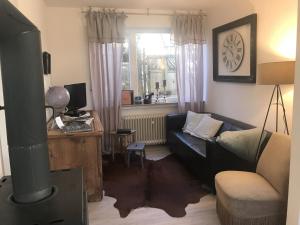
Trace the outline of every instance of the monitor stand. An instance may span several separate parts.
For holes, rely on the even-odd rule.
[[[86,114],[86,111],[82,110],[71,110],[73,111],[69,111],[64,114],[71,117],[78,117],[82,116]]]

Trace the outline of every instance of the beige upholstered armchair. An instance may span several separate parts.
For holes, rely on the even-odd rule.
[[[286,218],[288,190],[290,154],[290,137],[282,134],[273,133],[267,145],[260,158],[257,166],[256,173],[236,171],[228,171],[222,172],[216,175],[215,180],[217,196],[217,212],[222,225],[284,225]]]

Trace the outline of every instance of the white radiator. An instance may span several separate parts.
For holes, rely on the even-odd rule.
[[[123,116],[122,119],[122,127],[124,128],[128,128],[136,130],[136,140],[139,142],[143,142],[146,144],[151,145],[158,144],[162,144],[166,143],[166,129],[165,114],[150,114],[142,115],[144,114],[140,114],[138,115],[131,115]]]

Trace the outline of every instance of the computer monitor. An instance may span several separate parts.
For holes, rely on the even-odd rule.
[[[77,83],[75,84],[71,84],[63,86],[68,90],[68,91],[70,95],[70,100],[68,106],[67,104],[68,111],[78,111],[78,109],[80,109],[86,106],[87,102],[86,101],[86,83]]]

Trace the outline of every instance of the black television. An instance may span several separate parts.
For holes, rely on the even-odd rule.
[[[86,98],[86,83],[76,83],[74,84],[64,85],[64,86],[68,91],[70,95],[70,100],[67,106],[68,112],[65,114],[72,116],[79,116],[85,113],[84,111],[80,111],[78,110],[86,106],[87,103]]]

